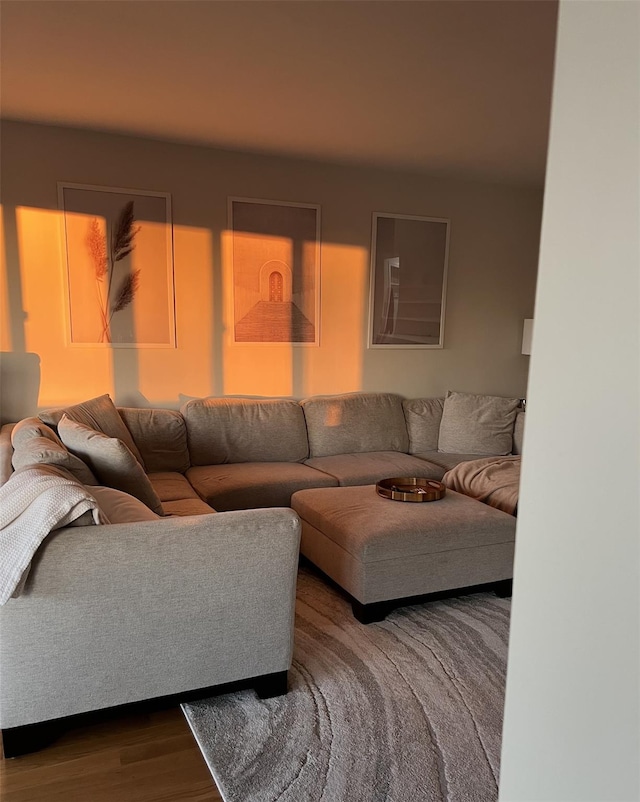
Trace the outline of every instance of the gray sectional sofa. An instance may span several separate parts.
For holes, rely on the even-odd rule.
[[[36,725],[92,710],[241,681],[253,681],[264,694],[286,691],[286,671],[290,668],[300,521],[290,507],[292,494],[305,489],[366,485],[393,475],[440,479],[449,466],[482,455],[483,437],[474,441],[472,452],[439,450],[440,440],[460,430],[453,419],[448,426],[445,399],[407,400],[390,393],[359,393],[294,401],[277,399],[215,398],[189,400],[180,410],[115,408],[108,396],[4,426],[0,433],[0,485],[10,481],[12,473],[42,464],[53,465],[82,484],[100,503],[102,485],[121,492],[105,516],[108,527],[66,526],[52,533],[40,547],[21,595],[0,607],[0,722],[7,754],[17,754],[37,741]],[[504,453],[520,453],[524,419],[515,399],[505,399],[504,411],[492,409],[488,434]],[[480,402],[476,427],[485,413]]]

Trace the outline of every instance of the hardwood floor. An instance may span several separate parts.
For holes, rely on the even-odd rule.
[[[107,718],[103,721],[71,730],[45,749],[22,757],[0,760],[0,800],[7,802],[222,802],[216,786],[179,708],[175,707],[166,710]]]

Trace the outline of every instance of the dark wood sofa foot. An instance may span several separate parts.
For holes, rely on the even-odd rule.
[[[354,599],[352,602],[352,609],[354,617],[362,624],[368,624],[384,620],[394,606],[388,602],[380,602],[364,604]]]
[[[281,671],[259,677],[254,682],[254,687],[258,695],[262,699],[269,698],[286,694],[288,689],[288,671]]]
[[[498,582],[494,584],[494,591],[497,596],[501,598],[506,598],[512,596],[512,592],[513,580],[509,579]]]
[[[65,731],[64,723],[60,720],[49,721],[10,728],[2,730],[2,738],[4,757],[9,758],[18,757],[44,748],[49,745]]]

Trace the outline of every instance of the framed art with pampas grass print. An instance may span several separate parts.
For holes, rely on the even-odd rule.
[[[175,315],[171,202],[169,193],[58,183],[59,205],[62,212],[69,341],[70,345],[120,347],[175,347]]]

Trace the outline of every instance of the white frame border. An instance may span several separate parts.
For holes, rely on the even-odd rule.
[[[140,348],[177,349],[176,328],[176,306],[174,272],[173,224],[171,193],[116,187],[107,187],[59,181],[57,184],[58,206],[60,213],[60,232],[61,261],[63,273],[65,300],[65,345],[72,348],[98,348],[102,349],[122,348],[135,349]],[[156,197],[165,199],[167,218],[167,271],[168,293],[168,311],[170,327],[170,343],[77,343],[72,341],[71,324],[71,307],[66,229],[65,219],[64,192],[66,188],[102,192]]]
[[[229,318],[232,333],[230,338],[233,345],[243,347],[318,347],[320,343],[320,316],[321,306],[320,302],[321,286],[321,205],[286,201],[270,200],[233,196],[227,196],[227,222],[230,239],[228,254],[229,263],[227,273],[231,286]],[[315,295],[315,342],[257,342],[235,341],[235,293],[233,239],[234,234],[233,221],[233,202],[238,202],[304,208],[311,208],[316,210],[315,278],[316,282]]]
[[[369,304],[367,349],[407,349],[411,350],[422,349],[444,349],[444,341],[446,300],[451,222],[449,218],[442,218],[381,212],[372,212],[371,253],[369,283]],[[446,232],[441,303],[441,310],[439,336],[439,344],[395,344],[373,343],[375,279],[375,272],[377,240],[377,222],[378,218],[389,218],[421,221],[425,222],[444,223],[446,227]]]

